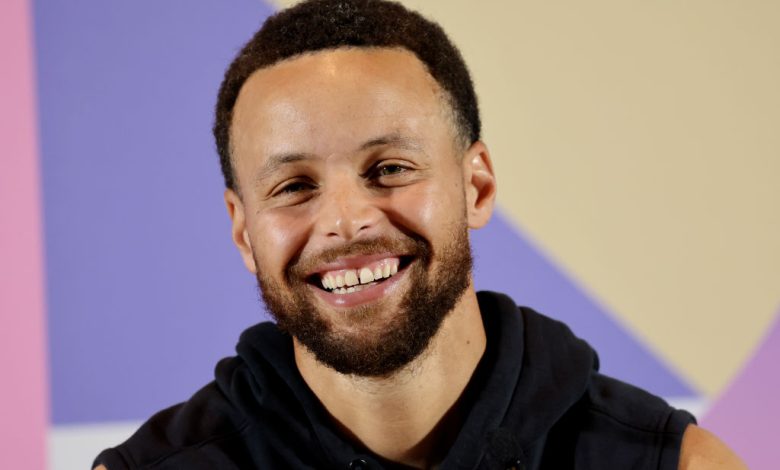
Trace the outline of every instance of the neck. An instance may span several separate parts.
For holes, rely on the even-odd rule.
[[[347,435],[381,457],[393,462],[416,468],[429,468],[442,460],[457,434],[451,431],[460,429],[460,416],[458,402],[485,350],[486,338],[474,288],[470,287],[447,317],[427,348],[417,359],[389,377],[372,378],[341,374],[321,364],[296,339],[294,346],[296,363],[305,381],[327,410],[338,427]]]

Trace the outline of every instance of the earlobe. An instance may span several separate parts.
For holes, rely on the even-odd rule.
[[[254,258],[250,240],[246,226],[246,216],[243,203],[237,193],[231,189],[227,189],[224,194],[224,198],[228,212],[232,222],[231,229],[231,237],[233,242],[237,247],[247,269],[253,273],[257,273],[257,267]]]
[[[476,229],[485,226],[491,218],[496,194],[496,182],[489,151],[483,142],[477,141],[467,150],[463,160],[463,166],[464,183],[466,190],[467,214],[469,228]]]

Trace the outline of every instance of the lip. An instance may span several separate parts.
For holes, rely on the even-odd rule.
[[[387,252],[378,254],[351,256],[353,257],[341,258],[333,262],[317,266],[317,267],[305,275],[308,277],[318,275],[331,271],[351,269],[358,269],[371,263],[389,258],[401,258],[405,255]]]
[[[413,262],[401,269],[394,275],[380,283],[353,293],[347,294],[338,294],[324,290],[312,285],[307,286],[313,290],[318,297],[331,306],[341,308],[349,308],[376,301],[390,294],[396,289],[398,285],[405,277],[408,269],[415,261],[411,261]],[[375,258],[369,262],[388,257],[385,254]],[[334,268],[337,269],[351,269],[352,265],[342,268]],[[329,266],[328,270],[334,269]]]

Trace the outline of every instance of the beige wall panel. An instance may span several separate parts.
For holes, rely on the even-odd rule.
[[[492,151],[499,178],[499,202],[503,208],[547,253],[703,391],[711,395],[721,390],[752,352],[780,303],[780,62],[780,2],[668,1],[513,2],[509,1],[411,0],[403,2],[439,21],[461,47],[473,73],[483,109],[485,138]]]

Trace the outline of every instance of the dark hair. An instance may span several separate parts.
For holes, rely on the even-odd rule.
[[[439,25],[395,2],[383,0],[307,0],[268,18],[261,28],[241,50],[227,70],[219,91],[213,130],[226,187],[236,189],[230,154],[230,132],[233,110],[242,86],[254,71],[304,53],[343,47],[401,47],[413,52],[426,66],[428,71],[444,91],[453,111],[458,132],[472,144],[480,138],[481,126],[476,96],[470,76],[462,56]]]

